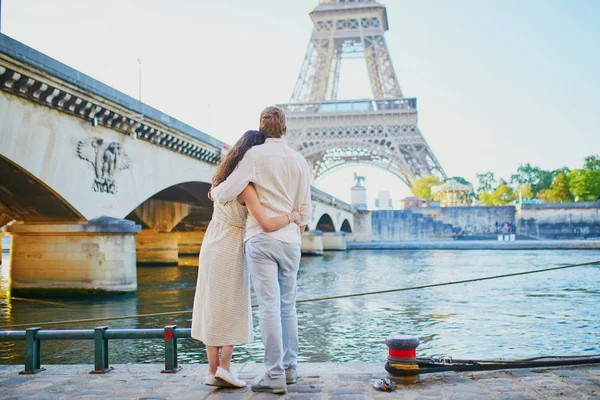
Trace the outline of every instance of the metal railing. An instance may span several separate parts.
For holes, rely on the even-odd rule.
[[[110,371],[114,368],[109,366],[108,340],[135,339],[164,339],[165,368],[161,373],[176,373],[182,368],[178,366],[177,355],[177,339],[186,339],[191,338],[191,328],[179,328],[175,325],[169,325],[161,329],[109,329],[106,325],[86,330],[43,330],[37,327],[29,328],[24,331],[0,331],[0,342],[5,341],[13,342],[23,340],[25,341],[25,361],[24,370],[19,374],[35,374],[44,370],[41,366],[41,342],[48,340],[94,340],[94,369],[89,373],[96,374],[102,374]]]
[[[416,111],[417,103],[417,98],[398,98],[396,99],[387,99],[375,100],[371,99],[353,100],[332,101],[297,103],[281,104],[277,105],[282,108],[287,112],[296,113],[352,113],[371,112],[394,111]]]

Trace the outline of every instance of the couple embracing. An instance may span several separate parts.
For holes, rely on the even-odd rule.
[[[246,383],[236,377],[230,368],[233,345],[248,343],[253,340],[250,295],[250,276],[255,291],[259,309],[259,324],[265,350],[264,363],[267,372],[260,381],[252,385],[252,390],[259,392],[286,393],[286,385],[297,382],[298,332],[296,310],[296,282],[300,259],[301,236],[312,212],[309,166],[299,153],[287,146],[283,138],[286,132],[285,114],[282,109],[271,105],[260,113],[260,131],[247,131],[229,152],[214,175],[210,195],[214,202],[214,212],[201,247],[198,277],[192,317],[192,337],[205,343],[210,371],[204,383],[211,386],[244,387]]]

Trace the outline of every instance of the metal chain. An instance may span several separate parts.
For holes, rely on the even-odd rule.
[[[367,292],[331,296],[297,300],[297,304],[313,302],[364,296],[422,289],[468,283],[518,276],[538,273],[600,264],[600,260],[596,261],[548,268],[543,269],[498,275],[486,277],[440,283],[410,287],[398,288]],[[132,315],[111,317],[82,319],[31,323],[0,326],[0,331],[10,328],[27,327],[36,327],[50,325],[107,321],[160,316],[178,315],[192,313],[192,310],[179,310],[179,311]],[[259,307],[256,303],[251,307]]]

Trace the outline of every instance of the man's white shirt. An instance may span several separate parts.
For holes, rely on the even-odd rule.
[[[294,210],[299,212],[301,216],[300,225],[307,225],[310,220],[312,211],[310,172],[308,164],[304,158],[296,151],[290,148],[283,139],[267,138],[264,144],[252,147],[247,153],[231,175],[211,192],[215,202],[224,203],[234,200],[246,187],[250,182],[254,184],[260,201],[268,217],[276,217],[288,214]],[[292,223],[277,231],[266,233],[278,240],[289,243],[301,243],[298,224]],[[263,231],[250,215],[246,224],[245,235],[245,240]]]

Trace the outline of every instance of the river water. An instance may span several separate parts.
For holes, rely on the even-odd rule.
[[[420,337],[419,356],[452,356],[456,358],[518,358],[542,355],[579,355],[600,353],[600,266],[590,266],[480,282],[380,295],[299,304],[300,362],[384,361],[387,355],[385,338],[392,334],[407,334]],[[600,260],[600,251],[539,251],[355,250],[344,252],[330,252],[321,257],[303,257],[299,274],[298,299],[438,283]],[[8,259],[5,255],[0,271],[0,325],[62,320],[151,313],[188,309],[192,306],[197,269],[192,267],[138,267],[138,294],[119,298],[90,300],[72,299],[50,299],[38,301],[6,298],[9,281]],[[164,352],[161,340],[109,341],[110,363],[163,363]],[[93,343],[89,341],[53,341],[42,343],[42,363],[93,363]],[[189,328],[191,314],[172,317],[158,317],[56,326],[50,329],[91,328],[102,325],[118,328],[154,328],[172,324]],[[238,362],[261,362],[262,348],[255,309],[255,342],[235,348],[234,359]],[[202,345],[193,340],[180,340],[179,359],[182,363],[207,362]],[[0,364],[23,363],[23,343],[0,342]]]

